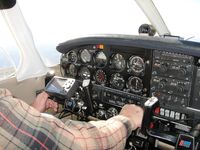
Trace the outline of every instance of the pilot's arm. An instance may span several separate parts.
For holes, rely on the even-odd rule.
[[[140,126],[143,114],[142,109],[134,105],[125,105],[119,115],[110,119],[106,121],[94,121],[88,122],[73,121],[69,120],[65,123],[58,119],[54,117],[47,117],[43,116],[40,112],[50,107],[56,109],[57,105],[53,103],[49,103],[48,96],[46,98],[46,93],[44,93],[33,102],[32,106],[28,105],[21,100],[13,98],[11,94],[8,90],[4,89],[0,89],[0,149],[66,149],[124,149],[127,137],[130,135],[131,131],[135,129]],[[38,103],[41,107],[42,105],[46,108],[40,107],[38,108]],[[47,103],[43,103],[44,100]]]

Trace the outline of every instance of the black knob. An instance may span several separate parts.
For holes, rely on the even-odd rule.
[[[183,92],[184,90],[183,86],[179,86],[181,85],[177,86],[177,91],[179,92]]]
[[[159,68],[161,72],[166,72],[168,69],[168,64],[167,63],[163,63],[159,66],[161,67]]]
[[[107,119],[107,115],[105,110],[99,109],[97,113],[97,118],[102,119]]]
[[[166,85],[166,80],[161,80],[159,84],[158,83],[158,88],[161,89],[163,89]]]

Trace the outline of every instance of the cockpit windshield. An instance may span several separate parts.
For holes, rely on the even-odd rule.
[[[59,63],[60,55],[56,50],[58,43],[77,37],[94,34],[119,34],[138,35],[138,29],[140,25],[145,23],[150,24],[150,22],[134,0],[75,0],[71,1],[61,0],[36,0],[32,1],[22,0],[17,0],[18,4],[29,28],[32,33],[36,48],[47,66],[52,66]],[[196,18],[200,13],[200,1],[196,0],[153,0],[154,3],[161,15],[172,35],[179,36],[184,39],[200,42],[200,30],[197,29],[200,25],[200,21]],[[0,46],[8,52],[14,60],[16,69],[20,62],[19,49],[13,40],[11,35],[5,24],[4,20],[0,17]]]
[[[198,30],[199,26],[200,26],[200,22],[197,18],[198,15],[200,15],[200,11],[199,13],[200,7],[200,1],[198,0],[184,0],[186,1],[178,0],[153,0],[154,4],[155,4],[164,20],[172,35],[174,35],[182,37],[186,40],[188,40],[200,42],[200,30]]]

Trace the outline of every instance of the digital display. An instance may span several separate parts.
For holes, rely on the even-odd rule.
[[[56,78],[54,78],[51,83],[52,84],[48,84],[48,87],[47,85],[46,89],[48,92],[59,93],[63,90],[63,86],[67,80],[66,79],[58,78],[54,79]]]
[[[66,78],[55,76],[54,76],[48,83],[45,88],[45,90],[49,95],[61,100],[62,101],[66,99],[67,97],[68,99],[71,98],[73,96],[79,85],[79,82],[76,80],[72,78]]]

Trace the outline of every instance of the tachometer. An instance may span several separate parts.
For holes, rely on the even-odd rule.
[[[143,84],[141,79],[137,77],[132,76],[130,77],[129,77],[127,85],[127,88],[130,89],[131,92],[136,93],[141,93],[143,89]]]
[[[111,87],[116,89],[121,90],[123,89],[125,85],[125,81],[121,75],[118,73],[114,73],[116,74],[111,75],[110,83]]]
[[[80,58],[83,63],[87,63],[90,62],[92,57],[90,52],[86,49],[82,50],[80,52]]]
[[[95,59],[95,63],[97,67],[102,68],[106,66],[107,64],[107,58],[104,52],[100,51],[98,52],[97,53]]]
[[[125,69],[126,65],[126,62],[123,56],[122,55],[117,53],[118,54],[114,54],[111,58],[110,65],[111,63],[111,68],[113,68],[117,70],[117,71],[121,71]]]
[[[129,60],[128,67],[129,65],[130,72],[135,72],[133,73],[139,74],[143,72],[145,67],[145,66],[144,62],[142,58],[138,56],[132,56]]]
[[[96,77],[94,77],[97,83],[101,84],[105,84],[106,80],[106,75],[104,71],[100,69],[96,71],[95,76]]]

